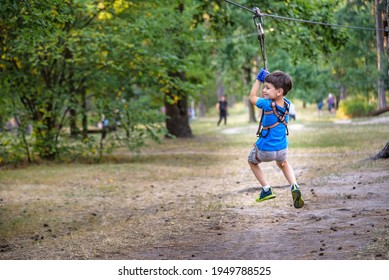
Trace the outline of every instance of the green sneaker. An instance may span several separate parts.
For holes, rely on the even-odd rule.
[[[256,199],[257,202],[260,202],[266,200],[272,199],[276,197],[275,193],[273,192],[272,188],[269,188],[269,190],[265,192],[262,188],[262,190],[258,197]]]
[[[301,192],[298,185],[297,184],[293,184],[295,185],[292,185],[291,190],[292,194],[293,202],[295,208],[302,208],[304,205],[304,200],[303,200]]]

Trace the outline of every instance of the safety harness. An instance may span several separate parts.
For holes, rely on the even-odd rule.
[[[286,122],[286,118],[289,113],[289,103],[287,103],[284,99],[284,104],[285,110],[283,113],[278,111],[277,108],[276,104],[273,100],[271,103],[272,110],[268,111],[263,110],[262,108],[262,113],[257,132],[257,137],[263,138],[267,137],[271,129],[281,124],[285,125],[286,131],[286,135],[289,135],[288,127],[288,123]],[[278,121],[273,124],[268,126],[262,126],[262,123],[264,115],[270,115],[273,114],[276,116],[277,120]],[[266,135],[262,135],[263,130],[267,130],[267,131]]]

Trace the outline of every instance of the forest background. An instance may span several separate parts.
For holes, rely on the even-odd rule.
[[[388,1],[299,1],[239,1],[248,11],[225,1],[40,0],[0,0],[0,259],[295,259],[329,259],[333,260],[372,259],[389,259],[388,179],[389,160],[370,160],[384,145],[389,152],[387,99],[388,69],[386,22]],[[247,153],[255,140],[259,112],[246,102],[249,91],[263,63],[252,12],[252,7],[258,7],[262,14],[267,59],[270,72],[278,69],[291,73],[295,86],[288,96],[297,106],[297,120],[290,121],[288,161],[292,164],[304,195],[305,207],[294,210],[289,188],[278,168],[270,163],[264,167],[278,198],[258,205],[254,200],[261,189],[247,164]],[[216,102],[221,95],[226,95],[230,106],[227,126],[217,126]],[[322,114],[317,114],[316,103],[325,100],[330,92],[336,95],[337,105],[336,115],[323,108]]]
[[[257,33],[251,14],[225,1],[207,1],[185,0],[178,1],[74,0],[25,0],[21,1],[1,1],[0,10],[0,165],[41,160],[76,160],[82,158],[101,160],[102,156],[124,146],[131,151],[138,151],[150,139],[157,141],[163,136],[185,138],[193,136],[189,120],[192,107],[198,116],[203,116],[214,106],[221,95],[227,95],[230,106],[237,102],[244,102],[262,62]],[[372,111],[386,108],[387,62],[385,34],[386,1],[333,1],[242,1],[238,3],[250,8],[257,7],[264,13],[263,22],[266,50],[270,71],[279,69],[291,74],[294,80],[293,100],[302,100],[304,104],[322,101],[331,92],[336,95],[338,113],[352,117],[368,115]],[[275,15],[330,24],[311,24],[271,17]],[[257,122],[257,113],[249,106],[248,122]],[[96,128],[98,123],[106,124]]]

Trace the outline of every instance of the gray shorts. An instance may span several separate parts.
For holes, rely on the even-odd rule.
[[[286,160],[287,154],[287,149],[285,149],[277,151],[265,151],[259,150],[255,144],[254,145],[250,152],[248,156],[248,161],[254,164],[258,164],[262,162],[270,162],[272,161],[283,162]]]

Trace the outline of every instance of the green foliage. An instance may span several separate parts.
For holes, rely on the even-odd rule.
[[[0,130],[10,118],[17,117],[21,126],[16,134],[15,147],[8,144],[1,154],[12,161],[23,156],[31,160],[38,157],[49,159],[77,158],[90,155],[99,157],[122,146],[136,152],[151,139],[157,141],[164,133],[164,115],[160,112],[165,103],[176,104],[187,97],[208,107],[215,107],[217,87],[224,85],[226,95],[246,96],[258,69],[262,64],[257,32],[250,13],[221,0],[143,1],[111,0],[91,1],[30,0],[26,1],[5,1],[0,7]],[[307,102],[315,102],[333,91],[337,96],[341,90],[351,96],[364,92],[365,100],[376,91],[376,52],[374,32],[345,29],[264,17],[265,40],[269,69],[289,72],[295,82],[290,98],[299,98]],[[355,1],[273,1],[267,0],[260,2],[245,0],[238,3],[250,8],[258,6],[263,13],[313,21],[374,27],[373,3],[361,0]],[[87,132],[93,130],[103,113],[114,124],[120,114],[120,127],[92,135]],[[30,124],[34,128],[31,136],[22,133]],[[10,137],[9,132],[3,132],[3,139]]]
[[[113,151],[116,147],[125,145],[131,151],[139,151],[139,148],[145,145],[147,140],[150,139],[158,143],[161,135],[166,135],[166,130],[163,125],[164,117],[160,111],[161,108],[152,103],[150,96],[142,96],[139,98],[128,100],[122,99],[115,103],[111,103],[110,105],[118,105],[110,108],[105,107],[104,109],[110,111],[106,112],[106,117],[110,120],[110,124],[116,126],[116,130],[109,134],[105,139],[101,139],[100,144],[101,144],[100,148],[104,147],[109,151]],[[101,111],[100,104],[97,111]]]
[[[288,72],[293,76],[295,83],[294,96],[309,102],[327,95],[331,79],[331,69],[324,64],[325,56],[339,49],[347,43],[348,35],[345,30],[330,27],[278,19],[271,17],[263,17],[263,24],[265,35],[265,47],[270,71],[281,70]],[[252,19],[252,15],[246,11],[223,1],[203,1],[201,7],[207,17],[201,19],[210,27],[208,41],[212,38],[216,64],[215,71],[221,73],[227,94],[246,96],[251,85],[244,82],[247,77],[242,80],[242,68],[252,69],[251,81],[256,76],[258,68],[262,67],[260,47],[257,37],[257,31]],[[259,2],[246,0],[238,3],[249,8],[258,7],[263,13],[313,21],[336,23],[336,13],[338,2],[333,0],[321,1],[263,1]],[[257,59],[259,63],[257,69],[253,67],[253,61]],[[213,90],[208,94],[215,97],[214,87],[209,88]]]
[[[135,4],[129,1],[102,1],[96,2],[76,0],[70,1],[45,0],[40,1],[11,1],[1,5],[0,12],[2,20],[0,24],[0,105],[1,126],[12,117],[17,116],[20,121],[19,133],[25,125],[32,124],[33,134],[27,138],[21,133],[15,134],[26,150],[31,152],[44,159],[59,159],[67,156],[74,157],[100,151],[100,154],[112,151],[124,142],[132,150],[137,149],[144,144],[146,138],[157,140],[161,118],[161,113],[139,114],[139,110],[153,110],[156,105],[145,107],[146,103],[137,101],[146,98],[151,102],[155,88],[152,84],[155,69],[150,62],[151,52],[145,47],[148,34],[142,27],[142,23],[131,25],[131,19],[146,19],[137,17],[137,13],[141,14],[144,8],[152,8],[155,3]],[[131,102],[143,106],[137,110],[133,106],[131,114],[139,116],[123,123],[127,140],[118,142],[111,132],[101,141],[96,141],[94,136],[88,136],[89,126],[95,124],[101,113],[109,114],[115,110],[125,111],[127,105],[117,102],[125,97]],[[10,152],[20,155],[17,149],[7,145],[9,149],[2,154],[11,160]],[[136,93],[136,88],[142,88],[143,97]],[[153,18],[149,12],[146,17]],[[112,138],[116,140],[107,141]]]
[[[337,92],[342,87],[346,89],[349,95],[356,95],[364,92],[367,96],[376,90],[376,86],[378,77],[377,68],[377,58],[376,37],[374,31],[358,30],[349,29],[347,32],[349,35],[349,40],[345,46],[327,58],[332,69],[333,78],[330,91]],[[347,1],[337,13],[338,19],[343,25],[362,26],[374,28],[375,26],[374,3],[367,1],[359,1]]]
[[[306,58],[316,60],[322,54],[330,54],[335,50],[345,45],[347,41],[347,36],[343,30],[330,28],[326,26],[285,20],[279,20],[271,18],[266,18],[266,27],[272,32],[267,36],[272,38],[270,45],[279,46],[288,52],[293,62],[297,63]],[[292,18],[312,21],[317,22],[336,23],[335,14],[336,8],[339,1],[330,0],[324,1],[308,1],[301,0],[297,1],[280,1],[274,4],[268,3],[267,8],[264,12]],[[277,51],[277,49],[272,50]]]
[[[24,143],[22,142],[20,137],[17,137],[16,133],[7,133],[1,132],[0,135],[0,165],[15,164],[22,161],[22,160],[26,158],[25,149]]]
[[[339,109],[346,115],[350,117],[361,117],[366,116],[377,108],[377,102],[368,102],[364,96],[358,95],[359,96],[355,96],[352,98],[348,98],[347,100],[343,100],[340,104],[340,108]]]

